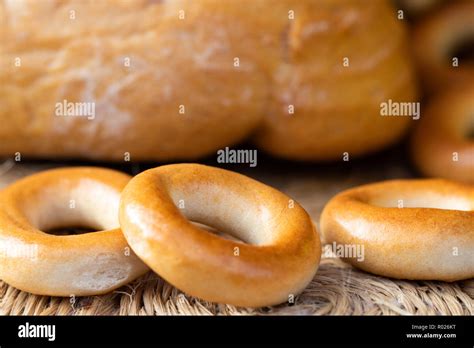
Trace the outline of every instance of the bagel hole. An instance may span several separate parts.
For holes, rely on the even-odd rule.
[[[85,234],[95,232],[99,229],[96,228],[84,226],[69,226],[65,227],[61,227],[51,228],[42,232],[46,232],[44,233],[60,236]]]
[[[467,133],[466,138],[471,141],[474,141],[474,121],[473,121],[469,128]],[[474,120],[474,113],[472,116],[471,114],[471,119]]]
[[[471,63],[474,63],[474,34],[472,37],[468,37],[460,40],[454,45],[449,53],[449,57],[456,57],[458,58],[460,62],[467,61]]]
[[[119,200],[120,200],[119,192],[99,182],[83,179],[71,186],[70,181],[58,182],[53,185],[44,187],[39,190],[34,197],[31,196],[29,200],[24,202],[24,207],[25,215],[29,222],[37,229],[45,233],[56,235],[74,235],[114,229],[119,228],[118,213]]]
[[[242,198],[242,193],[223,188],[219,185],[207,184],[195,184],[188,187],[174,187],[170,194],[174,204],[185,219],[191,222],[201,224],[196,226],[205,232],[213,233],[219,237],[234,241],[239,241],[245,244],[262,246],[272,244],[277,235],[274,231],[279,211],[273,212],[270,204],[260,203],[256,205],[251,196]],[[186,197],[185,201],[181,197]]]

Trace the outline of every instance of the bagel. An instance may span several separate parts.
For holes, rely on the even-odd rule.
[[[138,256],[152,269],[170,283],[186,293],[208,301],[251,307],[273,305],[287,301],[303,290],[312,279],[319,264],[321,252],[318,234],[310,218],[303,208],[280,192],[245,176],[221,169],[195,164],[172,164],[141,172],[129,182],[121,195],[120,212],[120,225],[128,242]],[[239,238],[242,242],[225,239],[196,226],[191,221],[207,225]]]
[[[474,187],[441,179],[422,179],[420,180],[397,180],[365,185],[342,192],[331,199],[324,209],[321,218],[321,232],[325,243],[334,243],[344,246],[359,246],[364,249],[364,258],[344,257],[344,260],[356,267],[374,274],[398,279],[455,281],[474,277]]]
[[[413,51],[426,86],[431,93],[441,89],[474,81],[474,63],[469,60],[464,60],[459,57],[454,57],[457,48],[474,40],[474,1],[450,1],[448,6],[444,6],[442,10],[434,12],[419,22],[415,27],[413,38]],[[458,62],[453,62],[453,58],[458,58]]]
[[[73,168],[49,170],[21,179],[0,192],[0,279],[17,288],[34,294],[54,296],[86,296],[106,293],[127,283],[146,272],[147,268],[129,249],[118,224],[118,213],[120,192],[129,180],[129,176],[112,170],[95,168],[79,167]],[[62,228],[72,226],[97,228],[100,232],[73,235],[54,235],[41,232],[57,228]]]
[[[474,82],[470,84],[452,88],[448,91],[440,93],[431,100],[412,135],[411,151],[414,162],[421,172],[428,176],[439,177],[456,180],[468,183],[474,183]]]
[[[191,160],[214,154],[220,149],[250,138],[262,149],[277,156],[307,160],[339,159],[345,151],[355,155],[374,151],[397,141],[411,124],[407,118],[379,118],[379,104],[389,99],[407,102],[416,97],[416,85],[402,21],[397,20],[389,1],[331,0],[261,0],[257,1],[185,0],[153,1],[149,0],[113,1],[49,0],[0,1],[0,129],[0,156],[11,156],[18,152],[27,157],[52,158],[82,158],[120,162],[129,157],[134,161],[152,160],[167,161]]]

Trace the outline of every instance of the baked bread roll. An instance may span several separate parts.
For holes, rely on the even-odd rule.
[[[338,158],[343,151],[360,154],[375,150],[397,140],[410,123],[406,118],[380,118],[379,103],[388,99],[408,101],[416,95],[411,66],[405,50],[405,33],[388,1],[380,0],[361,3],[357,0],[283,1],[260,0],[256,1],[181,0],[165,1],[139,0],[134,1],[21,0],[0,2],[0,80],[1,157],[17,152],[33,157],[57,157],[122,160],[127,153],[135,160],[190,160],[214,153],[217,149],[237,143],[255,133],[254,140],[262,149],[279,156],[311,160]],[[343,66],[345,57],[349,59],[349,66]],[[294,115],[288,112],[293,105]]]
[[[206,1],[195,9],[192,3],[149,1],[20,1],[1,3],[5,19],[2,29],[2,53],[6,59],[2,59],[0,93],[1,153],[5,155],[18,151],[28,156],[51,157],[78,157],[105,160],[123,160],[125,152],[130,153],[132,160],[156,159],[161,160],[199,157],[241,140],[259,124],[266,92],[266,83],[263,74],[246,53],[251,50],[241,38],[250,36],[248,26],[239,25],[239,12],[232,18],[231,8]],[[95,117],[83,116],[56,116],[56,104],[65,101],[73,103],[95,103]],[[233,58],[239,54],[242,62],[240,69],[233,68]],[[179,19],[179,10],[184,7],[186,11],[184,20]],[[21,58],[21,67],[15,66],[15,58]]]
[[[416,90],[411,61],[407,54],[405,31],[394,10],[386,1],[344,1],[309,1],[291,2],[297,9],[295,22],[283,23],[287,28],[285,53],[272,72],[273,80],[270,100],[263,124],[258,130],[254,140],[259,147],[275,155],[297,160],[330,160],[342,158],[344,152],[354,155],[359,155],[377,150],[398,140],[411,122],[408,117],[381,117],[381,103],[389,101],[407,102],[415,100]],[[289,106],[294,106],[294,114],[289,113]]]

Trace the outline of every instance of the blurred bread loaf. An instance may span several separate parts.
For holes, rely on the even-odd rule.
[[[139,0],[133,1],[20,0],[0,2],[0,124],[0,156],[10,156],[18,152],[30,157],[53,158],[85,158],[103,160],[122,160],[127,152],[135,160],[191,160],[214,153],[218,149],[251,138],[260,148],[277,156],[307,160],[338,159],[344,151],[357,155],[374,151],[397,140],[409,125],[408,118],[380,118],[380,103],[390,99],[410,102],[416,95],[411,63],[407,55],[405,30],[388,1],[327,0],[313,1],[233,0],[229,1],[207,0]]]

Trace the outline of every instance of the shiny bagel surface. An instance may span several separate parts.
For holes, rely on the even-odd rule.
[[[438,179],[422,179],[420,180],[395,180],[361,186],[342,192],[331,199],[324,209],[321,218],[321,231],[323,240],[327,243],[336,243],[340,245],[364,246],[364,259],[344,258],[353,266],[375,274],[399,279],[455,281],[474,277],[474,187],[450,181]]]
[[[129,176],[113,170],[83,167],[48,170],[19,180],[0,192],[0,248],[2,252],[0,260],[0,279],[17,288],[34,294],[56,296],[79,296],[96,295],[106,293],[127,283],[145,273],[148,269],[131,251],[119,228],[118,215],[120,193],[129,180]],[[95,227],[99,232],[71,235],[54,235],[42,232],[58,228],[71,227]]]
[[[131,180],[122,193],[120,209],[120,221],[125,237],[137,255],[158,274],[184,292],[208,301],[254,307],[276,304],[287,301],[303,290],[313,277],[317,269],[321,254],[319,237],[308,215],[299,205],[283,194],[248,177],[221,169],[195,164],[177,164],[163,166],[143,172]],[[193,225],[190,221],[202,223],[239,238],[244,243],[225,239]]]

